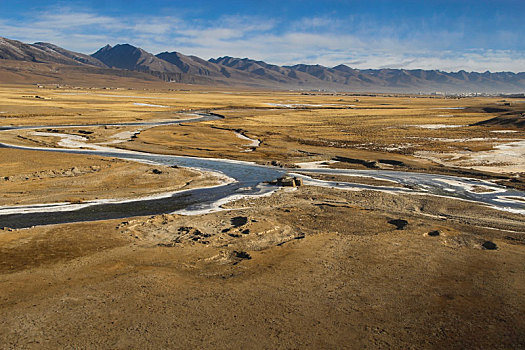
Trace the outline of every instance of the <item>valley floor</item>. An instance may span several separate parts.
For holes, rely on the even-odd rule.
[[[295,188],[281,188],[270,196],[243,198],[223,206],[223,211],[191,216],[171,214],[0,230],[0,349],[102,348],[351,348],[424,348],[525,348],[525,216],[467,201],[428,195],[302,186]],[[501,99],[477,98],[456,100],[401,96],[310,95],[287,92],[199,92],[70,90],[23,88],[0,89],[0,125],[43,125],[40,130],[0,130],[0,142],[27,146],[58,147],[63,133],[86,138],[87,143],[155,153],[234,159],[287,167],[316,164],[320,167],[409,171],[473,177],[523,190],[525,170],[518,153],[516,158],[479,157],[525,139],[520,122],[525,106],[513,103],[503,109]],[[0,148],[1,206],[137,196],[217,184],[221,179],[191,169],[162,167],[111,158]],[[72,125],[185,118],[195,111],[210,110],[226,118],[212,121],[153,127],[96,127],[48,128],[44,125]],[[338,177],[334,180],[383,185],[378,179]],[[477,124],[506,113],[505,123]]]

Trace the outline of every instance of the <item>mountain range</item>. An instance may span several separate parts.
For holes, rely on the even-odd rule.
[[[241,86],[260,88],[318,90],[389,92],[433,92],[438,91],[456,93],[466,92],[505,93],[517,93],[525,91],[525,73],[502,72],[492,73],[487,71],[483,73],[462,71],[456,72],[446,72],[438,70],[374,69],[358,70],[342,64],[334,67],[300,64],[289,66],[280,66],[246,58],[222,57],[205,60],[195,56],[189,56],[176,52],[163,52],[156,55],[129,44],[107,45],[91,55],[73,52],[49,43],[38,42],[33,44],[28,44],[0,37],[0,58],[6,62],[28,62],[46,64],[57,64],[63,66],[81,67],[85,72],[123,76],[130,75],[140,79],[146,76],[160,81],[210,85]],[[130,72],[145,73],[141,75]]]

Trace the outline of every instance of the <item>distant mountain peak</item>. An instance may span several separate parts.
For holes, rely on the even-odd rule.
[[[5,38],[0,38],[0,59],[7,59],[23,61],[27,61],[41,63],[56,63],[70,65],[85,65],[101,67],[106,67],[103,63],[88,55],[67,50],[50,43],[40,42],[32,44],[26,44],[16,40],[12,40]]]
[[[340,65],[335,66],[331,69],[343,72],[349,73],[357,71],[357,70],[348,66],[344,64],[340,64]]]
[[[108,44],[106,45],[95,52],[95,53],[90,56],[95,57],[97,56],[95,55],[98,55],[102,53],[110,51],[112,48],[112,46]]]
[[[108,66],[123,69],[145,71],[151,70],[151,64],[156,62],[146,62],[149,61],[155,61],[155,56],[141,49],[129,44],[118,44],[114,46],[107,45],[90,56],[94,57],[101,61]]]
[[[18,41],[0,37],[0,59],[31,62],[70,65],[95,68],[114,68],[147,73],[161,80],[202,84],[240,85],[254,87],[312,90],[368,91],[385,92],[433,92],[437,91],[458,92],[491,92],[522,93],[525,89],[525,73],[501,72],[467,72],[463,69],[456,72],[447,72],[436,70],[386,68],[382,69],[354,69],[342,63],[331,68],[318,64],[299,64],[288,66],[279,66],[248,58],[238,58],[227,56],[212,58],[207,61],[195,56],[187,56],[178,52],[164,52],[154,55],[138,47],[128,44],[106,45],[90,56],[67,50],[50,43],[42,42],[27,44]],[[97,70],[95,74],[112,74],[107,71]]]

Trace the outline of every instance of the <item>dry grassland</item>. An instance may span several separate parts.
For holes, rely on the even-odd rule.
[[[180,190],[215,185],[220,182],[211,175],[180,168],[176,169],[164,166],[153,166],[110,158],[76,155],[68,155],[44,152],[0,149],[0,159],[2,159],[2,169],[0,181],[0,206],[66,202],[79,203],[96,199],[127,198],[133,198]]]
[[[501,211],[470,202],[432,196],[364,191],[347,191],[305,186],[258,198],[246,198],[227,205],[225,211],[195,216],[167,215],[0,230],[0,347],[8,349],[107,348],[299,348],[348,349],[525,348],[525,221],[522,214]],[[427,172],[485,178],[523,189],[523,163],[500,145],[524,141],[525,132],[521,125],[524,103],[515,101],[506,107],[501,98],[446,99],[417,96],[365,96],[253,91],[197,91],[135,90],[65,89],[8,86],[0,88],[0,125],[43,125],[38,131],[84,136],[89,143],[155,153],[224,158],[293,167],[296,163],[319,161],[334,167]],[[189,169],[157,167],[104,157],[2,149],[0,153],[0,205],[131,197],[217,183],[213,178]],[[212,121],[159,126],[127,126],[52,128],[47,126],[186,119],[194,111],[212,111],[226,118]],[[56,147],[62,138],[37,135],[34,130],[0,131],[0,142],[43,147]],[[473,125],[504,114],[511,121]],[[406,219],[407,227],[399,231],[389,220]],[[353,177],[351,181],[384,185],[384,181]],[[325,179],[349,182],[349,177],[320,176]],[[485,249],[487,242],[495,243],[497,250]],[[489,159],[477,157],[487,151]],[[261,143],[239,138],[239,134]],[[520,153],[519,143],[511,151]]]

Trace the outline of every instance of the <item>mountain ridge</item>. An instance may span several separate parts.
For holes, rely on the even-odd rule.
[[[225,56],[205,60],[196,56],[188,56],[178,52],[162,52],[156,55],[129,44],[106,45],[90,55],[70,51],[49,43],[39,42],[31,44],[0,37],[0,59],[41,63],[52,63],[76,66],[122,70],[146,73],[166,82],[173,82],[212,85],[241,86],[284,89],[395,92],[432,92],[441,91],[454,93],[467,92],[496,92],[513,93],[525,91],[525,72],[467,72],[463,70],[455,72],[446,72],[439,70],[407,69],[358,69],[342,64],[331,67],[321,65],[300,64],[281,66],[254,59]]]
[[[28,44],[15,40],[0,37],[0,59],[9,59],[13,60],[34,62],[41,63],[55,63],[71,65],[82,65],[87,64],[105,68],[105,65],[89,55],[78,53],[64,49],[52,44],[40,42],[33,44]]]
[[[383,91],[388,92],[395,91],[414,92],[423,90],[430,91],[444,91],[456,92],[467,91],[486,92],[505,91],[516,92],[525,90],[525,73],[501,72],[494,73],[488,72],[467,72],[463,70],[456,72],[446,72],[438,70],[409,69],[367,69],[363,70],[352,68],[343,64],[332,67],[327,67],[320,65],[299,64],[288,66],[279,66],[248,58],[238,58],[227,56],[212,58],[207,61],[194,56],[187,56],[177,52],[163,52],[155,56],[170,63],[181,71],[187,74],[210,78],[223,83],[246,83],[270,87],[305,89],[356,90]]]

